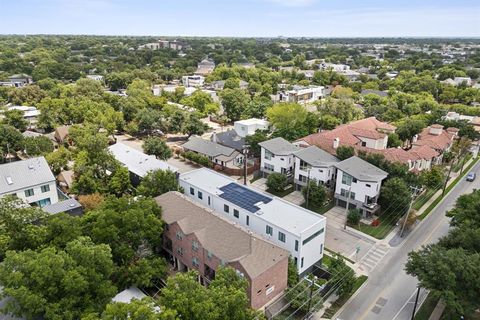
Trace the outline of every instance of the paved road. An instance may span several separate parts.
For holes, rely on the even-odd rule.
[[[445,212],[453,207],[458,196],[470,193],[475,189],[480,189],[480,178],[472,182],[461,181],[440,204],[406,239],[404,243],[391,249],[378,265],[371,271],[368,282],[358,293],[354,298],[349,301],[338,317],[342,320],[406,320],[411,318],[417,283],[416,278],[407,275],[404,270],[408,252],[419,249],[422,245],[434,243],[448,232],[450,219],[445,216]],[[472,171],[479,172],[480,163],[476,163]],[[426,292],[421,290],[420,301],[425,298]]]

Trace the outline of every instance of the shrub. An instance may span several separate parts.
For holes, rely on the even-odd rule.
[[[324,186],[319,184],[318,185],[316,181],[310,181],[308,185],[308,187],[304,187],[302,190],[303,198],[304,196],[305,201],[307,201],[307,193],[308,195],[308,204],[316,207],[320,207],[324,205],[323,204],[327,197],[327,192]]]
[[[267,180],[266,185],[268,189],[274,192],[280,192],[284,190],[287,185],[287,177],[282,174],[278,173],[272,173],[268,176]]]
[[[360,222],[361,216],[361,215],[358,209],[350,209],[347,216],[347,222],[351,225],[356,225]]]

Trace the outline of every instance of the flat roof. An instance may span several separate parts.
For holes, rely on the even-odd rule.
[[[249,125],[256,124],[263,125],[267,125],[270,123],[266,120],[254,118],[250,118],[252,119],[239,120],[234,122],[236,123],[244,125]]]
[[[180,175],[180,180],[187,182],[210,193],[218,196],[235,205],[253,213],[260,218],[290,233],[299,235],[303,232],[309,229],[314,225],[325,220],[325,217],[282,199],[259,191],[253,188],[239,184],[237,181],[215,171],[205,168],[201,168]],[[238,193],[238,200],[233,200],[235,197],[235,193]]]
[[[149,171],[162,170],[169,170],[173,172],[177,172],[179,170],[177,168],[168,164],[164,161],[158,160],[154,156],[145,154],[131,147],[121,143],[117,143],[108,147],[108,148],[115,158],[117,160],[125,166],[131,172],[135,174],[140,177],[144,177]]]

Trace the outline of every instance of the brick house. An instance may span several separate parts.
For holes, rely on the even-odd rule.
[[[234,268],[239,275],[247,280],[248,284],[247,294],[252,308],[260,309],[277,297],[287,288],[287,276],[289,252],[249,232],[238,225],[216,215],[213,211],[194,203],[185,196],[177,192],[169,192],[155,198],[158,205],[162,207],[162,217],[166,224],[163,236],[163,248],[169,255],[176,270],[181,271],[198,270],[200,283],[206,285],[215,278],[215,271],[220,266],[228,266]]]

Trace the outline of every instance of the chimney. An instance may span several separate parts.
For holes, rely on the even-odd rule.
[[[212,140],[211,138],[212,142],[217,143],[217,138],[216,133],[215,131],[212,135]]]
[[[438,124],[434,124],[429,127],[429,134],[439,136],[437,135],[441,135],[443,130],[443,126]]]
[[[418,139],[418,134],[415,134],[412,139],[412,143],[416,142]]]
[[[336,149],[339,147],[340,140],[338,137],[334,139],[333,142],[333,148]]]

